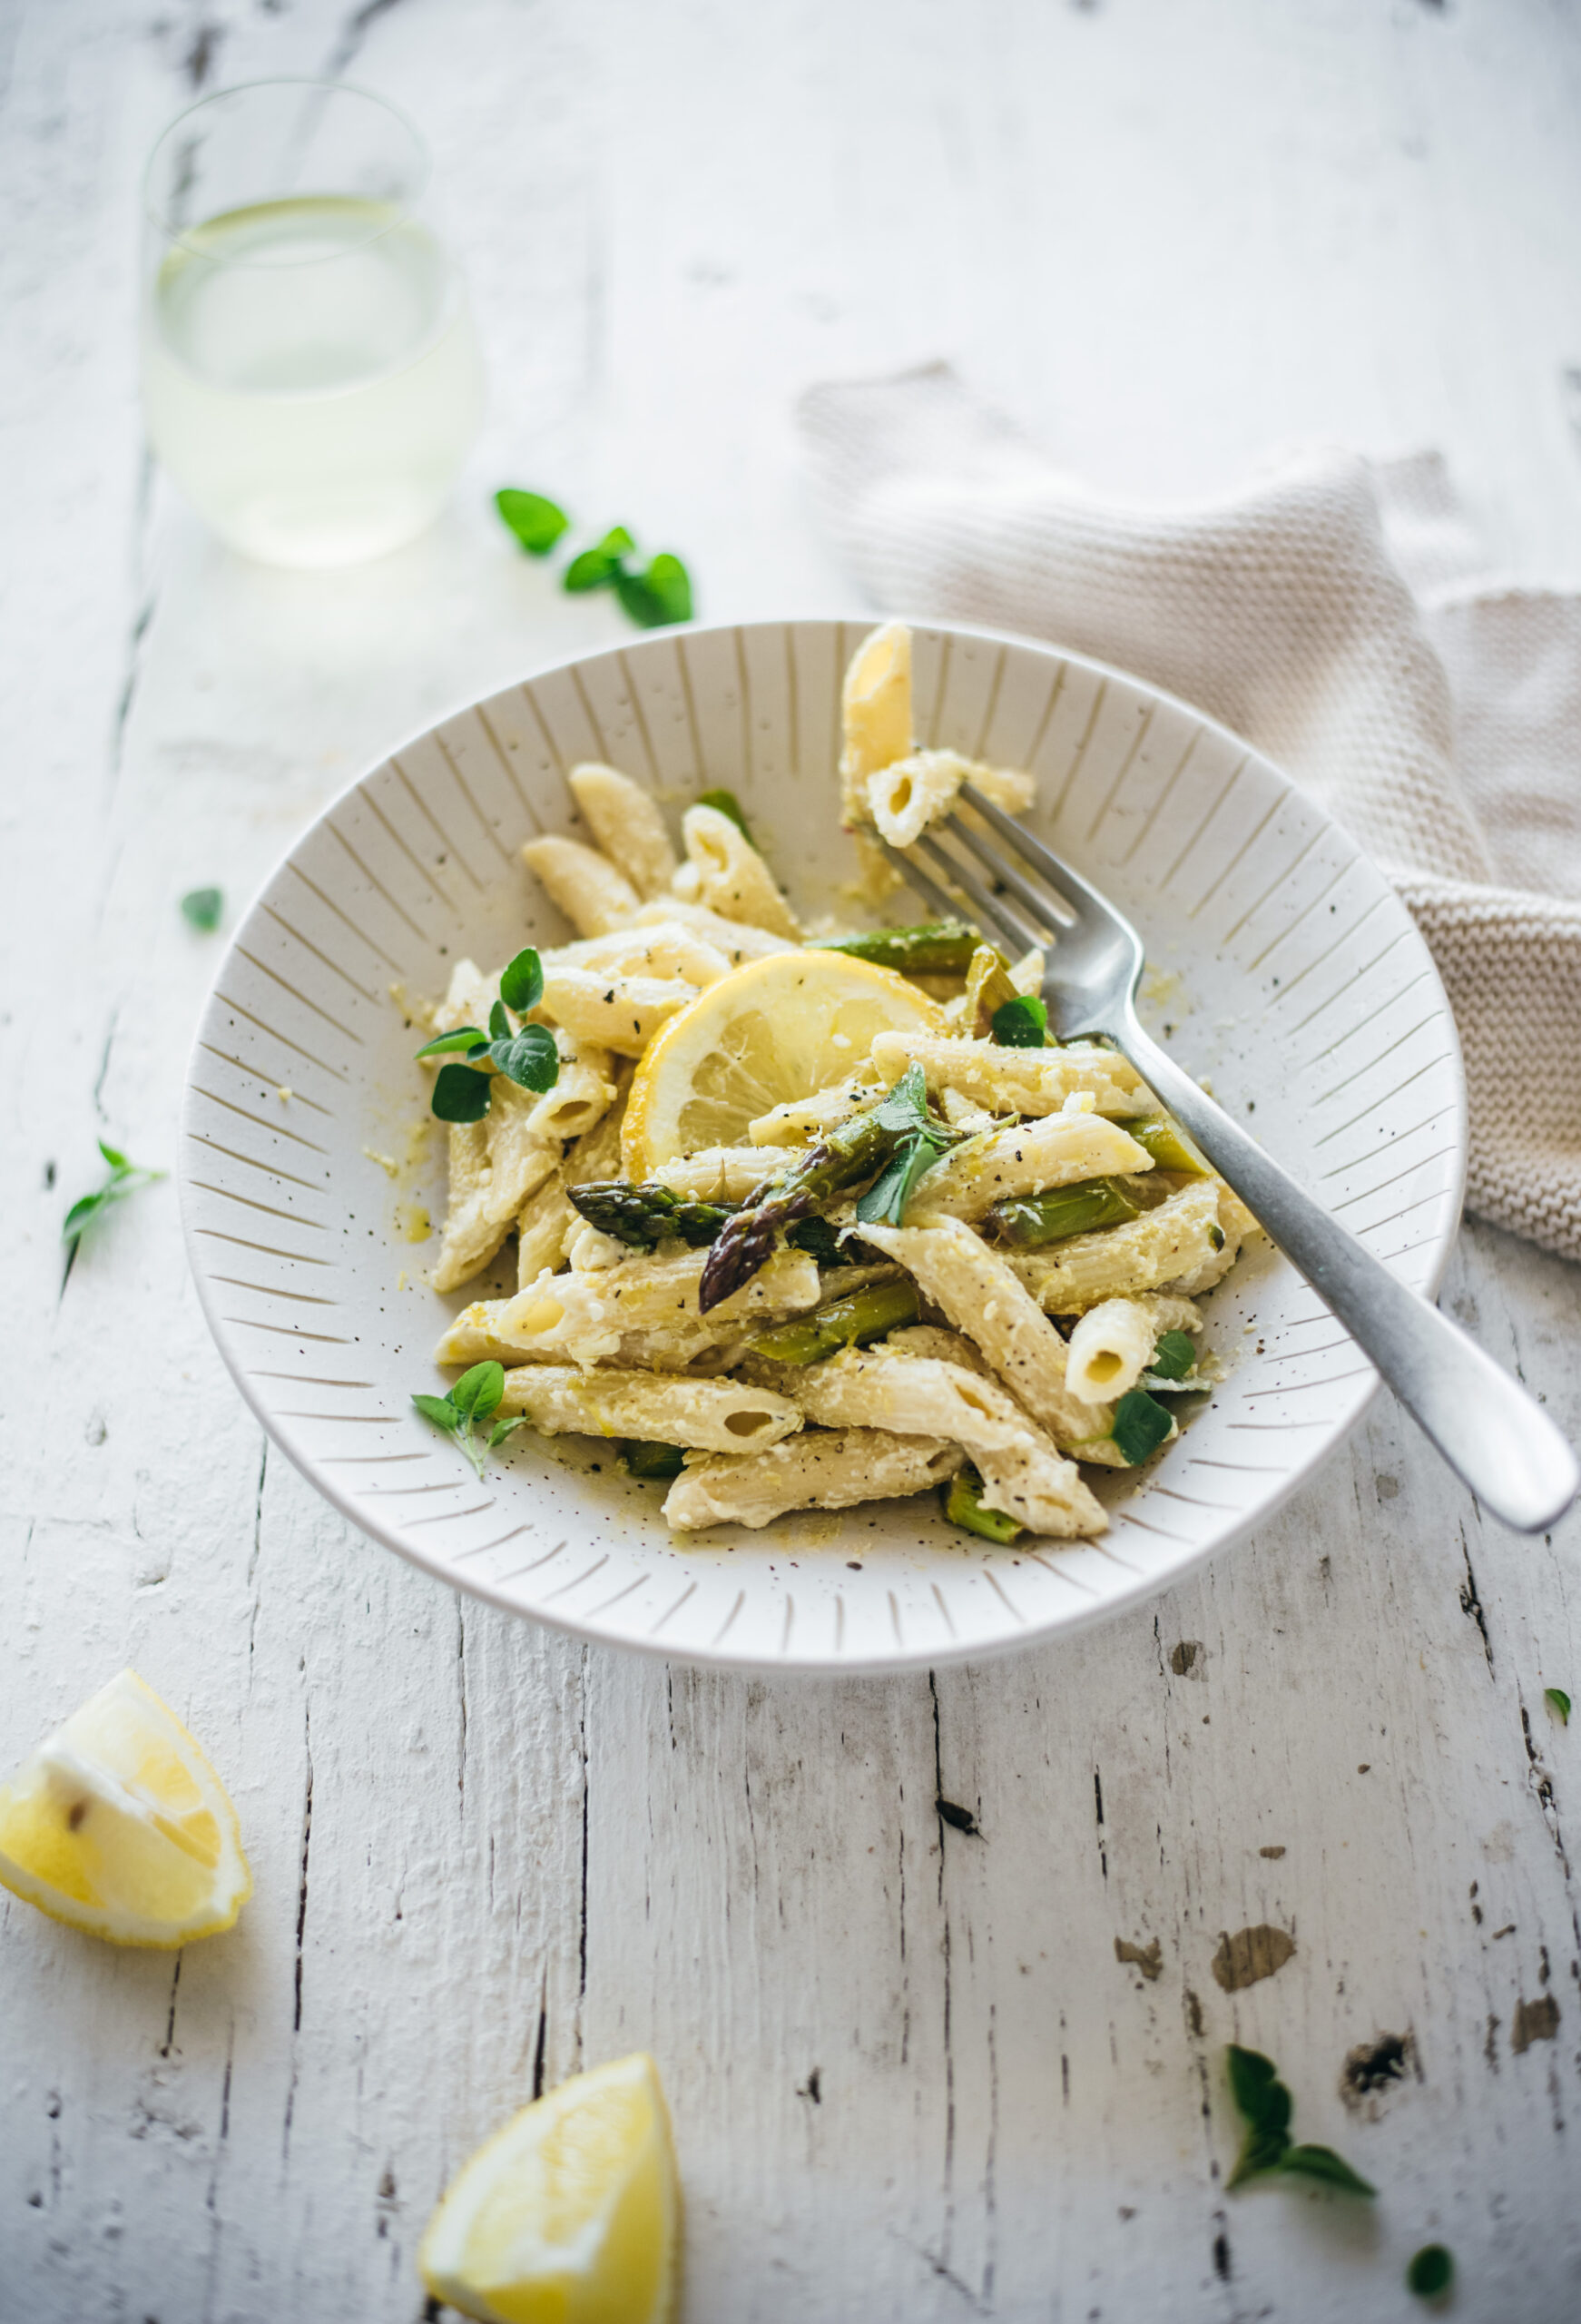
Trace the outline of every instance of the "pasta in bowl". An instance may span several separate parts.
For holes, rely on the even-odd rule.
[[[1462,1100],[1446,1009],[1395,1042],[1394,995],[1432,973],[1404,911],[1348,840],[1244,744],[1139,683],[1043,648],[959,633],[809,623],[663,636],[530,682],[460,714],[363,779],[304,837],[243,928],[208,1010],[188,1098],[187,1223],[204,1305],[243,1387],[288,1452],[364,1530],[479,1594],[601,1637],[702,1659],[858,1669],[979,1651],[1091,1619],[1158,1586],[1273,1506],[1361,1411],[1372,1374],[1116,1052],[1038,1023],[1040,971],[879,886],[859,828],[906,842],[971,776],[1105,882],[1144,927],[1189,1055],[1285,1154],[1325,1145],[1326,1196],[1421,1288],[1433,1284],[1458,1208]],[[241,1231],[261,1169],[279,1181],[268,1247]],[[416,1113],[430,1103],[444,1125],[405,1163]],[[1384,948],[1361,990],[1352,928]],[[1320,1023],[1309,1061],[1281,1044],[1305,1021]],[[333,1202],[298,1167],[319,1146]],[[1274,1015],[1295,985],[1318,1019]]]

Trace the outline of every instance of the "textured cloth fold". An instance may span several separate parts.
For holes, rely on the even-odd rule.
[[[893,378],[810,389],[799,408],[801,438],[826,527],[853,571],[881,607],[1033,634],[1115,664],[1177,694],[1245,736],[1311,790],[1380,864],[1417,919],[1448,990],[1465,1050],[1470,1108],[1469,1208],[1567,1257],[1581,1258],[1581,596],[1489,587],[1477,543],[1435,455],[1380,465],[1326,445],[1289,451],[1219,502],[1168,510],[1123,507],[1095,498],[941,364]]]

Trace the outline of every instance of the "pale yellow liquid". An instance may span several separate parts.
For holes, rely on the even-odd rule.
[[[379,555],[415,537],[435,517],[455,483],[481,419],[484,379],[465,288],[431,233],[380,204],[344,198],[307,198],[228,212],[191,231],[166,257],[151,289],[143,322],[143,399],[149,433],[160,459],[201,514],[237,549],[267,562],[300,566],[332,566]]]

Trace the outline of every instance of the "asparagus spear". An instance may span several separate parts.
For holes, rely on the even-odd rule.
[[[666,1236],[678,1236],[695,1248],[712,1242],[741,1205],[682,1198],[661,1185],[650,1182],[602,1181],[566,1190],[574,1206],[595,1228],[637,1249],[650,1251]],[[865,1254],[840,1242],[836,1229],[825,1219],[814,1216],[790,1228],[787,1243],[813,1256],[820,1266],[833,1268],[860,1263]]]
[[[981,943],[975,949],[967,970],[966,1017],[976,1038],[991,1039],[994,1012],[1006,1002],[1016,1000],[1017,992],[1009,974],[1010,962],[997,947]]]
[[[1032,1196],[1007,1198],[993,1206],[981,1223],[985,1236],[1020,1248],[1035,1248],[1077,1233],[1134,1220],[1144,1206],[1131,1185],[1110,1176],[1048,1190]]]
[[[919,1305],[916,1285],[908,1277],[865,1287],[833,1301],[810,1314],[758,1334],[750,1344],[753,1353],[783,1363],[803,1365],[819,1362],[849,1345],[860,1345],[918,1319]]]
[[[943,1512],[948,1522],[1002,1545],[1014,1541],[1024,1529],[1014,1517],[982,1507],[983,1479],[969,1463],[963,1466],[949,1482],[943,1492]]]
[[[585,1220],[603,1232],[638,1249],[652,1250],[661,1239],[676,1236],[695,1248],[715,1240],[737,1206],[684,1199],[659,1184],[601,1181],[566,1189],[570,1200]]]
[[[706,1314],[754,1275],[771,1256],[776,1236],[828,1207],[844,1190],[876,1173],[903,1139],[930,1127],[926,1106],[926,1083],[920,1068],[913,1066],[880,1103],[851,1117],[783,1172],[766,1179],[719,1234],[703,1269],[699,1290],[700,1312]]]
[[[816,943],[811,949],[830,949],[905,974],[966,974],[980,940],[976,931],[962,921],[948,921],[863,933],[842,940]]]
[[[622,1443],[622,1456],[628,1474],[635,1479],[649,1481],[670,1481],[682,1472],[684,1455],[681,1448],[654,1441],[629,1440]]]
[[[1119,1126],[1148,1152],[1157,1167],[1200,1176],[1211,1176],[1211,1166],[1171,1116],[1162,1115],[1122,1121]]]

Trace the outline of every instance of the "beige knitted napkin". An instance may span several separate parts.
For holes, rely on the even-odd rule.
[[[1314,793],[1386,870],[1423,931],[1448,993],[1464,1044],[1470,1106],[1469,1208],[1569,1258],[1581,1258],[1581,597],[1488,586],[1477,547],[1434,455],[1381,467],[1328,446],[1290,452],[1220,502],[1183,509],[1127,509],[1087,494],[1003,416],[977,400],[946,365],[890,379],[812,388],[799,406],[800,432],[828,529],[878,606],[1033,634],[1117,664],[1190,700],[1261,747]]]

